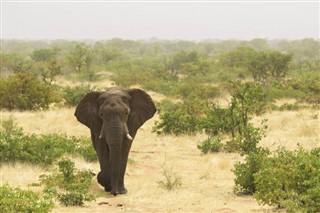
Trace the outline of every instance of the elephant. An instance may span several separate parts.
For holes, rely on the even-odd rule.
[[[91,139],[99,161],[101,171],[97,174],[97,180],[100,185],[103,186],[105,191],[115,196],[118,194],[126,194],[127,190],[124,185],[124,179],[128,157],[132,143],[139,128],[149,119],[153,117],[157,110],[151,97],[144,91],[140,89],[123,89],[119,87],[114,87],[102,92],[96,91],[89,92],[82,98],[77,106],[74,114],[78,121],[88,127],[91,133]]]

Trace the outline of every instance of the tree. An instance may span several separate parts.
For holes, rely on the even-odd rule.
[[[255,50],[249,47],[244,47],[239,47],[225,54],[221,54],[219,58],[219,64],[228,68],[232,69],[237,68],[241,68],[246,67],[250,60],[256,52]]]
[[[287,54],[276,51],[272,51],[270,52],[269,53],[269,59],[271,66],[270,73],[272,77],[275,81],[278,81],[284,78],[288,72],[289,64],[292,58],[292,55]]]
[[[32,60],[36,62],[44,62],[54,60],[58,57],[57,56],[59,50],[57,49],[37,49],[39,50],[34,50],[31,56]]]
[[[273,50],[257,51],[249,47],[239,47],[227,53],[220,56],[219,60],[219,64],[226,67],[231,69],[240,68],[245,69],[251,73],[254,81],[265,84],[271,80],[279,81],[286,77],[288,70],[289,65],[292,58],[292,55]]]
[[[69,63],[75,72],[80,73],[84,71],[89,71],[93,61],[94,55],[93,53],[87,45],[83,44],[79,44],[75,46],[75,47],[70,53],[68,57],[68,59]]]
[[[61,74],[61,67],[60,63],[58,59],[58,49],[41,49],[33,51],[32,56],[31,56],[34,62],[35,66],[35,73],[41,76],[42,80],[46,83],[51,84],[54,79],[57,75]]]

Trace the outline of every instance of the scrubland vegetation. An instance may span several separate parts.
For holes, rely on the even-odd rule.
[[[58,206],[57,200],[63,206],[83,205],[104,196],[93,181],[97,160],[87,131],[75,121],[71,122],[73,110],[83,95],[92,90],[104,90],[111,86],[138,87],[150,91],[157,104],[158,116],[142,128],[143,141],[152,145],[139,144],[139,132],[130,157],[127,175],[134,180],[128,184],[137,185],[123,198],[113,198],[127,204],[114,207],[122,210],[159,211],[223,211],[224,207],[232,209],[228,204],[230,199],[245,205],[242,199],[245,193],[262,205],[268,205],[276,210],[314,212],[320,212],[320,159],[319,140],[320,68],[319,41],[308,39],[293,41],[256,39],[249,41],[205,41],[201,42],[175,41],[134,41],[115,39],[107,41],[92,42],[54,41],[24,41],[2,40],[0,92],[1,124],[0,160],[1,168],[7,168],[5,165],[28,164],[54,172],[43,174],[38,181],[36,177],[26,191],[1,181],[0,196],[0,210],[8,212],[22,211],[46,212]],[[141,182],[134,182],[136,178],[155,171],[157,179],[148,176],[150,194],[140,189]],[[148,206],[148,202],[159,206],[159,197],[170,203],[165,195],[159,192],[178,197],[172,200],[183,205],[171,203],[169,207]],[[94,164],[95,170],[78,170],[73,161],[66,158],[79,159],[89,165]],[[195,201],[191,192],[200,193],[206,185],[212,189],[203,193],[212,200]],[[227,161],[219,161],[213,170],[209,161],[222,154]],[[223,190],[232,193],[223,204],[218,199]],[[226,188],[219,185],[219,181],[230,181],[231,176],[232,184]],[[264,210],[251,206],[241,209],[245,212]],[[52,119],[51,124],[46,123],[49,111],[53,111]],[[177,165],[167,165],[170,159],[175,159]],[[1,178],[8,180],[5,169]],[[149,201],[141,194],[147,193]],[[291,117],[285,113],[297,113]],[[183,166],[184,158],[190,158]],[[303,123],[293,128],[299,121]],[[160,157],[153,156],[155,151]],[[37,123],[31,124],[33,118]],[[144,152],[143,157],[137,155]]]

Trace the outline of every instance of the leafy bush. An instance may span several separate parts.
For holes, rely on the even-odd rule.
[[[290,151],[280,148],[277,151],[273,157],[269,157],[265,159],[260,170],[254,175],[254,182],[256,189],[254,196],[260,203],[264,204],[277,206],[279,208],[285,208],[289,211],[296,212],[296,211],[303,212],[320,212],[320,206],[320,149],[317,148],[309,152],[301,148],[296,151]]]
[[[192,134],[196,133],[199,129],[198,128],[198,123],[199,121],[196,115],[191,114],[191,115],[185,113],[181,111],[176,111],[178,112],[171,112],[173,113],[166,112],[160,115],[161,122],[155,122],[155,126],[152,130],[158,134],[173,134],[177,135],[184,134]]]
[[[203,100],[212,99],[216,98],[219,94],[219,90],[217,87],[209,85],[201,84],[194,82],[186,82],[177,85],[175,90],[174,93],[175,95],[184,100],[190,100],[201,99]]]
[[[217,137],[211,137],[213,138],[209,138],[199,143],[197,146],[198,149],[202,151],[201,152],[205,154],[209,152],[219,152],[223,147],[223,145],[221,141],[221,138]]]
[[[55,87],[51,85],[43,83],[39,80],[37,76],[30,73],[19,72],[5,79],[1,77],[0,80],[0,108],[5,108],[11,110],[17,109],[20,110],[28,110],[47,109],[51,103],[57,102],[61,102],[61,97],[56,91]]]
[[[0,186],[0,212],[39,212],[37,213],[44,212],[49,212],[54,206],[54,204],[51,198],[45,196],[41,197],[38,193],[28,190],[22,190],[18,188],[13,188],[6,184]]]
[[[259,148],[261,149],[258,149],[254,152],[249,153],[246,157],[244,162],[243,163],[237,162],[234,167],[233,171],[235,175],[235,191],[238,192],[251,194],[255,192],[256,192],[255,177],[254,175],[261,170],[265,159],[270,153],[269,149],[265,149]]]
[[[66,136],[55,134],[46,135],[26,134],[23,132],[22,128],[12,129],[11,126],[15,124],[10,124],[4,129],[0,131],[0,163],[5,162],[22,162],[40,165],[45,166],[51,165],[54,161],[60,158],[65,154],[76,155],[82,156],[88,161],[93,161],[97,160],[97,158],[94,150],[92,147],[90,138],[79,138],[71,136]]]
[[[67,106],[76,106],[80,101],[83,97],[84,95],[91,91],[91,89],[89,85],[86,86],[69,87],[67,87],[63,89],[62,94],[63,97]]]
[[[233,171],[235,175],[235,191],[245,193],[254,194],[254,197],[262,204],[272,205],[281,208],[285,208],[289,211],[294,212],[318,212],[320,208],[320,149],[316,148],[310,151],[306,151],[300,147],[297,151],[290,151],[280,148],[271,156],[270,153],[267,149],[260,149],[247,155],[243,163],[237,162]]]
[[[83,205],[85,201],[91,201],[95,200],[95,196],[89,193],[89,189],[91,185],[92,178],[95,174],[90,170],[76,170],[74,162],[68,159],[64,159],[58,162],[59,167],[59,171],[55,171],[52,175],[44,175],[40,176],[40,184],[45,185],[44,193],[51,197],[55,197],[59,200],[62,205],[69,206]]]

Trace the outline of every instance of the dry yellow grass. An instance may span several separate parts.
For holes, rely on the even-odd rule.
[[[266,146],[272,149],[275,149],[279,146],[284,146],[289,149],[296,149],[298,143],[307,149],[311,149],[320,146],[320,120],[317,114],[319,114],[320,110],[305,109],[297,111],[277,111],[268,113],[260,117],[254,119],[254,123],[258,126],[262,119],[267,119],[268,128],[266,137],[261,140],[261,145]]]
[[[92,191],[101,195],[95,202],[86,203],[84,207],[67,207],[56,206],[53,212],[121,212],[125,211],[132,212],[271,212],[272,208],[259,205],[252,196],[236,196],[233,192],[234,176],[231,170],[235,162],[243,160],[238,154],[220,153],[202,155],[196,147],[198,141],[203,139],[204,135],[190,136],[158,136],[154,133],[151,133],[153,125],[158,115],[144,124],[138,132],[129,157],[133,162],[128,165],[126,176],[126,185],[128,189],[128,194],[114,197],[104,192],[94,179],[93,182]],[[273,148],[282,145],[292,149],[299,143],[307,148],[313,148],[320,145],[319,132],[319,118],[314,115],[320,110],[303,110],[295,112],[272,112],[262,116],[268,119],[268,136],[262,140],[261,145]],[[77,122],[73,115],[74,108],[56,108],[48,111],[32,112],[2,112],[2,116],[5,120],[12,114],[18,125],[24,128],[25,132],[41,134],[56,133],[79,136],[89,136],[89,129]],[[8,183],[13,186],[19,186],[26,189],[31,182],[36,182],[39,175],[47,172],[40,168],[28,165],[15,164],[15,166],[5,165],[1,166],[1,184]],[[159,187],[157,182],[163,179],[163,167],[172,168],[173,173],[181,178],[182,185],[179,189],[169,192]],[[96,174],[99,170],[99,163],[88,163],[80,159],[75,159],[77,168],[93,169]],[[258,124],[262,117],[257,117],[253,121]]]

